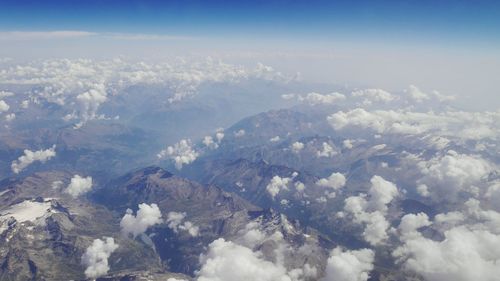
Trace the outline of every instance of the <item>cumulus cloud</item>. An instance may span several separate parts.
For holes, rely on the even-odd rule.
[[[5,117],[5,119],[8,123],[9,122],[13,121],[16,117],[16,114],[14,113],[9,113],[11,114],[7,114]]]
[[[108,260],[111,254],[118,248],[118,244],[115,243],[113,238],[108,237],[104,237],[104,240],[99,239],[95,239],[92,244],[88,247],[82,257],[82,264],[86,267],[85,274],[87,278],[96,278],[105,275],[109,271],[109,267]]]
[[[415,135],[427,133],[434,133],[443,136],[450,136],[458,138],[475,140],[485,138],[497,139],[500,134],[500,112],[483,112],[479,113],[456,111],[447,111],[442,113],[428,112],[415,112],[404,110],[378,110],[368,111],[362,108],[356,108],[348,111],[339,111],[328,116],[327,120],[332,127],[336,130],[349,129],[368,129],[376,132],[380,134],[392,134]]]
[[[342,174],[337,172],[333,172],[328,178],[324,178],[320,179],[315,183],[320,186],[332,188],[333,190],[337,190],[345,186],[346,180],[345,176]]]
[[[7,98],[5,97],[10,97],[14,95],[12,92],[4,91],[0,91],[0,99]]]
[[[413,85],[410,85],[408,91],[407,91],[410,97],[414,100],[418,102],[422,102],[422,101],[430,99],[429,95],[428,95],[420,90],[420,89]]]
[[[373,269],[374,256],[374,252],[369,249],[353,250],[349,251],[349,250],[344,251],[340,247],[336,247],[331,253],[327,261],[325,272],[325,277],[320,281],[366,281],[370,278],[370,273]]]
[[[86,193],[92,189],[92,177],[89,176],[85,177],[81,177],[80,175],[74,175],[71,179],[70,183],[65,190],[65,192],[69,194],[74,198],[75,198],[82,194]]]
[[[183,165],[189,164],[193,162],[198,158],[199,154],[193,147],[190,139],[184,139],[177,143],[172,146],[168,146],[167,149],[162,150],[157,156],[160,159],[167,157],[175,162],[175,166],[178,170],[182,169]]]
[[[399,259],[407,269],[417,272],[429,281],[460,281],[477,280],[492,281],[497,280],[500,273],[500,268],[498,264],[500,261],[500,251],[498,247],[500,240],[500,236],[484,230],[471,230],[464,226],[456,227],[444,232],[444,238],[441,242],[425,238],[421,235],[415,232],[411,238],[405,237],[404,244],[395,250],[393,255]]]
[[[273,199],[274,199],[279,192],[283,189],[288,190],[288,185],[291,181],[292,179],[291,178],[283,177],[283,178],[277,175],[271,179],[271,180],[266,187],[267,192],[271,195]]]
[[[238,138],[241,137],[243,137],[246,133],[247,132],[243,129],[241,129],[239,130],[235,132],[234,131],[234,136]]]
[[[76,125],[76,127],[80,127],[89,120],[97,119],[97,111],[100,105],[107,100],[107,95],[105,90],[105,86],[102,84],[95,84],[93,88],[81,94],[77,95],[76,99],[80,105],[80,114],[81,122]]]
[[[10,108],[10,107],[5,101],[1,100],[0,101],[0,113],[8,111]]]
[[[202,143],[207,147],[211,149],[216,149],[218,148],[220,143],[224,137],[224,132],[221,130],[223,129],[218,129],[215,135],[215,138],[211,136],[205,136],[203,139]]]
[[[364,239],[372,245],[378,245],[388,238],[387,231],[390,225],[390,224],[385,217],[385,213],[387,212],[387,205],[399,194],[396,186],[392,183],[379,176],[374,175],[371,180],[371,187],[368,193],[369,197],[367,199],[367,194],[362,194],[358,196],[352,196],[345,199],[344,211],[347,213],[352,215],[355,223],[364,225],[364,229],[362,235]]]
[[[353,140],[347,139],[342,142],[344,143],[342,143],[344,148],[348,149],[352,149],[353,147]]]
[[[338,153],[331,145],[326,142],[323,142],[322,145],[322,149],[317,151],[316,155],[318,156],[316,157],[332,157],[338,154]]]
[[[395,96],[388,92],[384,90],[380,89],[365,89],[361,90],[358,90],[351,93],[352,97],[360,97],[364,98],[363,102],[361,102],[365,105],[370,105],[374,102],[382,102],[386,103],[395,100]]]
[[[33,151],[29,150],[24,150],[24,155],[20,156],[17,160],[12,162],[11,167],[12,171],[17,174],[34,162],[37,161],[44,163],[54,157],[56,154],[55,150],[56,146],[54,144],[51,148],[44,150]]]
[[[310,104],[310,105],[325,104],[333,104],[339,101],[345,100],[345,95],[339,93],[323,94],[318,93],[314,92],[311,92],[304,96],[299,96],[299,101],[304,101]]]
[[[419,161],[418,166],[423,176],[417,183],[421,186],[427,186],[427,191],[438,200],[447,199],[454,199],[459,191],[467,191],[471,186],[478,185],[494,170],[493,165],[478,156],[474,155],[460,154],[452,150],[448,150],[445,154],[434,157],[427,161]],[[421,187],[421,192],[425,193],[425,188]]]
[[[244,80],[257,79],[268,81],[279,81],[285,83],[292,80],[268,66],[257,64],[254,68],[224,63],[209,57],[203,58],[179,58],[175,59],[158,61],[151,63],[142,61],[134,62],[120,59],[104,60],[80,59],[54,59],[33,61],[6,68],[0,74],[0,84],[29,85],[40,85],[28,93],[35,99],[61,105],[68,113],[66,120],[76,120],[76,128],[83,126],[88,120],[97,119],[103,119],[104,116],[97,113],[99,107],[108,100],[109,95],[119,95],[127,87],[140,84],[158,84],[169,88],[174,93],[165,99],[171,103],[178,102],[195,95],[202,84],[212,82],[237,83]],[[9,38],[17,37],[48,36],[59,36],[90,35],[87,33],[68,31],[55,31],[57,32],[27,33],[8,33]]]
[[[292,147],[290,147],[293,153],[299,153],[304,147],[304,143],[300,142],[295,142],[290,146]]]
[[[217,149],[219,145],[217,144],[219,143],[214,142],[214,140],[212,136],[205,136],[202,142],[205,146],[211,149]]]
[[[177,233],[180,230],[187,231],[190,235],[194,237],[198,236],[199,232],[199,227],[194,225],[193,223],[189,221],[185,221],[186,213],[182,212],[183,213],[177,212],[169,212],[167,215],[167,220],[166,220],[168,227]]]
[[[133,215],[133,211],[127,208],[126,213],[123,217],[120,222],[121,231],[126,235],[131,234],[134,238],[138,235],[145,233],[148,228],[156,224],[162,223],[162,215],[158,206],[154,203],[150,205],[143,203],[138,205],[138,210],[136,216]]]
[[[211,243],[207,253],[201,256],[200,261],[202,265],[201,269],[197,273],[197,281],[223,281],[246,280],[273,281],[293,281],[287,274],[286,268],[281,265],[273,263],[262,258],[261,254],[248,248],[220,238]]]

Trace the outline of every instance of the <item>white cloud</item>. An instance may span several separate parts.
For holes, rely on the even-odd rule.
[[[337,172],[333,172],[328,178],[324,178],[320,179],[315,183],[320,186],[332,188],[332,189],[337,190],[345,186],[346,180],[345,176],[342,174]]]
[[[162,215],[158,206],[154,203],[150,205],[143,203],[138,205],[138,210],[136,216],[133,215],[133,211],[127,208],[126,213],[123,217],[120,222],[121,231],[126,235],[132,234],[134,238],[138,235],[145,233],[148,228],[156,224],[162,223]]]
[[[0,99],[7,98],[5,97],[10,97],[14,95],[14,93],[6,91],[0,91]]]
[[[344,251],[338,247],[331,252],[329,259],[328,257],[325,273],[325,277],[321,281],[367,281],[370,276],[370,273],[373,269],[374,253],[371,249],[351,250]]]
[[[201,256],[200,261],[202,265],[201,269],[197,273],[197,281],[232,281],[236,280],[247,281],[255,280],[264,281],[293,281],[287,274],[286,268],[281,265],[266,261],[259,252],[254,252],[248,248],[220,238],[211,243],[207,253]]]
[[[293,153],[299,153],[304,147],[304,143],[300,142],[295,142],[290,146],[292,147],[290,147]]]
[[[70,183],[65,190],[65,192],[69,194],[74,198],[75,198],[82,194],[86,193],[92,189],[92,177],[88,176],[86,177],[82,177],[78,175],[74,175],[71,179]]]
[[[309,93],[304,97],[300,96],[299,97],[299,101],[304,101],[310,104],[310,105],[325,104],[333,104],[339,101],[345,100],[346,97],[342,94],[338,93],[325,94],[321,94],[313,92]]]
[[[490,163],[478,156],[472,155],[461,154],[449,149],[445,155],[433,157],[428,161],[419,161],[418,166],[423,176],[418,182],[418,184],[424,184],[428,187],[428,191],[434,198],[439,200],[446,199],[452,199],[456,198],[457,193],[461,191],[467,191],[469,187],[480,184],[494,169]]]
[[[157,155],[159,159],[167,157],[174,161],[175,166],[178,170],[182,169],[183,165],[189,164],[196,160],[199,155],[199,153],[192,148],[191,139],[184,139],[177,143],[172,146],[168,146],[167,149],[163,150]]]
[[[500,268],[498,265],[500,261],[500,236],[484,230],[471,230],[464,226],[456,227],[444,232],[444,239],[440,241],[435,241],[414,233],[412,237],[405,240],[403,245],[396,249],[393,254],[396,257],[402,262],[407,269],[417,272],[429,281],[462,281],[477,280],[492,281],[497,280],[500,275]]]
[[[27,85],[38,85],[28,93],[32,99],[41,102],[55,103],[63,107],[67,113],[65,120],[76,120],[76,128],[83,126],[88,120],[97,119],[108,119],[97,113],[99,107],[112,96],[122,94],[121,90],[133,85],[142,84],[150,84],[161,85],[170,89],[173,95],[165,98],[170,104],[196,95],[201,84],[210,82],[237,83],[244,80],[257,79],[287,82],[289,78],[267,66],[258,63],[254,69],[236,65],[226,64],[208,57],[200,59],[199,57],[181,58],[170,59],[149,63],[142,61],[126,61],[121,59],[105,60],[79,59],[55,59],[34,61],[5,68],[0,74],[0,84]],[[26,37],[35,36],[77,36],[90,34],[78,32],[56,32],[52,33],[29,33],[18,34]]]
[[[483,112],[477,113],[473,112],[451,111],[447,111],[442,113],[428,112],[414,112],[406,110],[378,110],[368,111],[362,108],[356,108],[348,111],[339,111],[327,117],[327,121],[335,130],[350,129],[369,129],[380,134],[397,134],[412,135],[428,133],[432,132],[441,136],[449,136],[458,138],[475,140],[485,138],[489,138],[496,139],[500,134],[500,112]]]
[[[76,99],[80,106],[80,114],[81,122],[75,126],[79,127],[86,123],[88,120],[92,120],[97,119],[97,111],[100,105],[107,100],[107,95],[105,90],[105,86],[102,84],[94,84],[93,88],[81,94],[77,95]]]
[[[414,100],[418,102],[422,102],[422,101],[430,99],[430,97],[425,93],[420,90],[420,89],[413,85],[410,85],[408,91],[409,96]]]
[[[49,160],[56,155],[55,149],[56,147],[54,144],[51,148],[44,150],[33,151],[29,150],[24,150],[24,155],[20,156],[17,160],[12,162],[11,167],[12,171],[17,174],[34,162],[37,161],[44,163]]]
[[[118,244],[115,243],[113,238],[105,237],[104,241],[100,239],[95,239],[91,245],[87,248],[85,252],[82,256],[82,264],[87,267],[85,271],[86,278],[96,278],[105,275],[109,270],[108,259],[113,252],[118,248]]]
[[[347,149],[352,149],[353,147],[353,140],[347,139],[343,141],[343,147]]]
[[[270,142],[279,142],[280,140],[280,136],[274,136],[276,137],[272,137],[270,140]]]
[[[281,178],[280,176],[276,175],[271,180],[266,187],[267,192],[272,196],[273,200],[280,191],[282,189],[288,190],[288,185],[291,181],[291,178],[286,178],[288,177]]]
[[[5,117],[5,119],[8,123],[9,122],[13,121],[16,117],[16,114],[14,113],[9,113],[11,114],[7,114]]]
[[[382,178],[382,177],[376,175],[371,178],[370,183],[371,181],[371,187],[369,191],[370,198],[368,208],[369,210],[373,210],[385,212],[387,209],[387,204],[391,202],[394,198],[394,197],[398,195],[398,190],[395,184]]]
[[[406,240],[416,237],[420,235],[417,230],[422,227],[431,225],[428,216],[424,213],[420,213],[416,214],[407,214],[404,216],[402,218],[398,228],[400,229],[401,239]]]
[[[332,157],[338,154],[338,152],[334,150],[334,149],[331,145],[326,142],[323,142],[322,145],[322,150],[318,150],[317,153],[317,157]]]
[[[8,111],[10,107],[5,101],[1,100],[0,101],[0,113]]]
[[[216,149],[218,148],[218,144],[215,142],[214,141],[212,136],[205,136],[202,142],[205,146],[211,149]]]
[[[352,92],[351,95],[354,97],[360,97],[364,98],[363,103],[365,105],[370,105],[374,102],[382,102],[386,103],[395,100],[395,96],[394,96],[390,93],[384,90],[380,89],[363,89],[365,90],[360,90]]]
[[[387,231],[390,225],[386,219],[385,214],[387,211],[387,206],[398,194],[397,186],[379,176],[374,175],[371,180],[371,187],[368,192],[369,198],[364,194],[357,196],[352,196],[345,199],[344,211],[347,213],[352,215],[355,223],[364,225],[364,229],[362,235],[364,239],[372,245],[376,246],[388,238]]]
[[[234,132],[234,136],[238,138],[241,137],[243,137],[246,133],[244,129],[240,129],[239,131]]]
[[[216,132],[215,136],[215,140],[212,136],[205,136],[202,142],[205,146],[211,149],[216,149],[220,146],[219,145],[224,137],[224,133],[223,133],[222,129],[218,129]]]
[[[185,217],[186,217],[186,213],[174,212],[169,212],[167,215],[167,220],[166,220],[168,227],[177,233],[180,230],[187,231],[190,235],[194,237],[198,236],[199,232],[199,227],[194,225],[192,222],[188,221],[184,221]]]

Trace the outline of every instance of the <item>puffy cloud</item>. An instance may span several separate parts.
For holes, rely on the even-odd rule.
[[[486,112],[476,113],[472,112],[450,111],[441,113],[427,112],[414,112],[402,110],[380,110],[368,111],[362,108],[356,108],[348,111],[339,111],[328,116],[327,120],[332,127],[336,130],[348,128],[353,128],[370,129],[380,134],[384,133],[412,135],[428,133],[432,132],[444,136],[450,136],[465,139],[470,139],[475,140],[485,138],[489,138],[496,139],[500,133],[500,112]]]
[[[297,153],[299,153],[304,147],[304,143],[300,142],[295,142],[291,145],[290,149],[291,147],[292,152]]]
[[[325,142],[323,142],[322,145],[322,150],[318,150],[317,153],[317,157],[332,157],[338,154],[338,152],[334,150],[334,148],[329,144]]]
[[[344,211],[347,213],[352,215],[355,223],[364,225],[364,229],[362,234],[364,239],[372,245],[378,245],[388,238],[387,231],[390,225],[384,216],[387,210],[387,206],[398,194],[397,186],[379,176],[373,176],[371,180],[371,187],[368,192],[369,198],[364,194],[357,196],[352,196],[345,199]]]
[[[265,260],[259,252],[254,252],[248,248],[220,238],[211,243],[207,253],[200,257],[201,268],[197,273],[197,281],[224,281],[245,280],[249,281],[253,280],[266,281],[293,281],[287,274],[286,268],[281,265]]]
[[[223,133],[222,129],[218,129],[215,135],[215,141],[214,138],[211,136],[205,136],[202,142],[205,146],[211,149],[216,149],[218,148],[220,143],[224,137],[224,133]]]
[[[9,113],[11,114],[7,114],[5,117],[5,119],[8,123],[9,122],[13,121],[16,117],[16,114],[14,113]]]
[[[299,97],[299,101],[304,101],[310,104],[310,105],[325,104],[334,104],[335,102],[345,100],[345,95],[338,93],[325,94],[321,94],[313,92],[309,93],[304,97],[300,96]]]
[[[344,148],[348,149],[352,149],[353,147],[353,140],[347,139],[342,142],[344,143],[342,143]]]
[[[185,217],[186,217],[186,213],[173,212],[169,212],[167,215],[167,220],[166,220],[168,227],[177,233],[180,230],[187,231],[190,235],[194,237],[198,236],[199,232],[199,227],[194,225],[192,222],[188,221],[184,221]]]
[[[120,222],[121,231],[127,235],[131,234],[134,238],[138,235],[145,233],[148,228],[156,224],[162,223],[162,215],[158,206],[154,203],[150,205],[143,203],[138,205],[139,208],[135,217],[133,214],[133,210],[127,208],[126,213],[123,217]]]
[[[305,186],[304,183],[303,183],[299,181],[298,181],[294,183],[294,185],[297,191],[300,192],[304,191],[305,190]]]
[[[215,142],[214,141],[212,136],[205,136],[202,142],[205,146],[211,149],[217,149],[219,145]]]
[[[410,85],[408,91],[407,91],[410,97],[414,100],[418,102],[422,102],[422,101],[430,99],[430,97],[425,93],[420,90],[420,89],[413,85]]]
[[[184,139],[177,143],[172,146],[168,146],[167,149],[161,150],[157,157],[161,159],[167,157],[174,161],[175,166],[178,170],[182,169],[182,166],[189,164],[195,161],[199,157],[199,153],[193,149],[190,139]]]
[[[83,93],[76,96],[76,99],[80,105],[80,114],[81,122],[76,125],[76,127],[80,127],[89,120],[97,119],[97,111],[100,105],[107,100],[107,95],[105,90],[105,86],[102,84],[96,84],[93,88]]]
[[[244,129],[241,129],[237,131],[235,133],[234,131],[234,136],[238,138],[239,137],[243,137],[246,133]]]
[[[270,142],[279,142],[280,140],[280,136],[274,136],[276,137],[272,137],[270,140]]]
[[[337,190],[345,186],[346,180],[345,176],[342,174],[337,172],[333,172],[328,178],[323,178],[317,181],[316,184],[320,186],[332,188],[332,189]]]
[[[364,90],[360,90],[352,92],[351,95],[354,97],[360,97],[364,98],[363,103],[365,105],[369,105],[373,103],[374,102],[384,102],[386,103],[394,100],[396,98],[392,94],[384,90],[380,89],[362,89]]]
[[[485,195],[485,197],[489,200],[490,204],[495,210],[500,211],[500,182],[497,182],[489,186]]]
[[[271,180],[266,187],[267,192],[272,196],[273,200],[282,188],[283,189],[287,190],[288,189],[288,185],[291,181],[291,178],[286,178],[288,177],[280,178],[282,177],[275,175]]]
[[[331,252],[329,259],[328,257],[325,273],[325,277],[321,281],[365,281],[369,279],[371,270],[373,270],[374,253],[371,249],[351,250],[344,251],[338,247]]]
[[[395,184],[382,178],[382,177],[376,175],[371,178],[370,183],[371,181],[371,187],[369,191],[370,198],[368,208],[371,210],[381,211],[385,212],[387,209],[386,205],[392,201],[394,197],[398,195],[398,190]]]
[[[425,238],[421,235],[416,235],[411,239],[407,239],[404,244],[396,249],[393,254],[396,257],[402,262],[407,269],[417,272],[429,281],[460,281],[477,280],[492,281],[497,280],[500,273],[500,268],[498,265],[500,261],[500,236],[484,230],[471,230],[464,226],[460,226],[451,229],[444,232],[444,239],[440,241],[436,241]]]
[[[109,271],[108,259],[113,252],[118,248],[118,244],[115,243],[113,238],[105,237],[104,240],[99,239],[95,239],[91,245],[87,248],[85,252],[82,256],[82,264],[87,267],[85,271],[86,278],[96,278],[100,276],[104,275]]]
[[[20,156],[17,160],[12,162],[11,167],[12,171],[17,174],[34,162],[37,161],[44,163],[49,160],[56,155],[55,149],[56,147],[54,144],[51,148],[44,150],[33,151],[29,150],[24,150],[24,155]]]
[[[27,85],[38,85],[29,94],[38,99],[63,106],[70,113],[65,120],[77,119],[76,128],[84,125],[90,119],[100,119],[104,116],[97,114],[98,107],[108,100],[108,95],[119,95],[123,89],[132,85],[145,84],[158,84],[168,87],[174,94],[166,99],[171,103],[178,102],[196,94],[201,84],[213,82],[236,83],[250,79],[258,79],[268,81],[278,81],[286,83],[291,79],[267,66],[260,64],[253,68],[227,64],[209,57],[205,58],[177,58],[173,60],[165,60],[148,63],[143,61],[133,62],[120,59],[106,60],[76,59],[55,59],[34,61],[5,68],[0,74],[0,84]]]
[[[1,100],[0,101],[0,113],[8,111],[10,107],[5,101]]]
[[[7,98],[5,97],[10,97],[14,95],[12,92],[4,91],[0,91],[0,99]]]
[[[478,156],[472,155],[460,154],[450,149],[446,154],[432,158],[428,161],[419,161],[418,166],[423,176],[418,182],[418,184],[424,184],[429,188],[428,191],[438,199],[454,199],[459,191],[467,191],[471,186],[480,184],[494,169],[490,163]]]
[[[417,214],[407,214],[404,216],[402,218],[398,228],[399,228],[401,235],[402,239],[406,240],[421,235],[417,231],[419,228],[431,225],[428,216],[424,213],[419,213]]]
[[[88,176],[86,177],[82,177],[78,175],[74,175],[71,179],[70,183],[65,190],[65,192],[69,194],[74,198],[91,190],[92,188],[92,177]]]

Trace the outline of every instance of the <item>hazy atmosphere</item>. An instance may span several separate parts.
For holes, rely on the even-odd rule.
[[[0,280],[322,281],[498,281],[500,274],[500,79],[500,1],[385,1],[143,1],[0,1]]]

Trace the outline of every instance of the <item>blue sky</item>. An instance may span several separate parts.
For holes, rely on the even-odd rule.
[[[320,1],[316,0],[300,1],[272,0],[237,1],[179,0],[170,1],[78,0],[50,1],[0,0],[0,56],[23,60],[58,57],[71,58],[107,58],[119,56],[138,59],[158,59],[174,56],[213,56],[226,62],[253,65],[259,61],[286,73],[300,72],[304,80],[323,83],[333,83],[364,87],[378,87],[390,90],[400,90],[413,83],[426,90],[438,90],[446,94],[461,95],[467,105],[475,104],[491,108],[491,100],[499,97],[498,74],[500,70],[500,0],[372,0]]]
[[[0,30],[8,31],[82,30],[96,32],[163,34],[183,36],[266,38],[312,38],[324,40],[369,38],[382,40],[462,42],[478,41],[496,43],[500,40],[500,1],[486,0],[440,0],[436,1],[422,0],[407,0],[393,1],[381,0],[321,1],[287,1],[283,0],[251,1],[138,1],[88,0],[44,1],[0,0]]]

